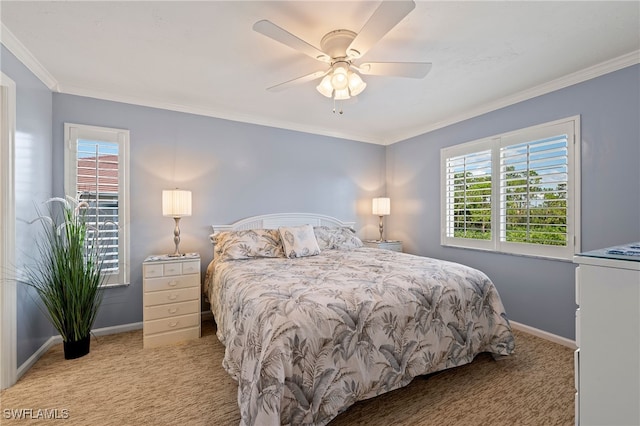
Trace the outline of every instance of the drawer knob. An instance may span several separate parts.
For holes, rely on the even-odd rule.
[[[169,311],[168,312],[172,314],[177,312],[179,310],[176,308],[171,308],[167,310]]]
[[[179,297],[178,296],[177,294],[172,294],[168,296],[168,299],[171,300],[175,300]]]
[[[167,284],[171,287],[175,287],[178,283],[177,281],[171,281]]]
[[[171,327],[173,327],[177,326],[178,322],[179,321],[177,321],[169,323],[170,328]]]

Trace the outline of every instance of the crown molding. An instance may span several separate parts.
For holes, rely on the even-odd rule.
[[[15,56],[39,79],[53,92],[59,92],[59,86],[58,82],[53,76],[35,57],[15,36],[3,23],[1,23],[0,36],[0,42]]]
[[[442,121],[430,124],[419,128],[415,128],[401,134],[392,140],[382,142],[383,145],[389,145],[417,136],[466,120],[546,94],[631,66],[635,65],[640,63],[640,50],[637,50],[618,57],[567,75],[506,97],[485,104],[478,108],[471,109]]]

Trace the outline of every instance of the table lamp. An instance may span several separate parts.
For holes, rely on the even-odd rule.
[[[384,241],[383,236],[383,216],[390,215],[390,198],[383,197],[373,198],[372,208],[372,212],[374,215],[378,215],[380,219],[379,223],[380,241]]]
[[[175,251],[174,253],[169,255],[171,257],[179,257],[184,255],[179,252],[180,235],[179,222],[181,217],[187,216],[191,216],[192,207],[191,198],[191,191],[176,189],[162,191],[162,200],[163,216],[168,217],[173,217],[175,221],[174,235]]]

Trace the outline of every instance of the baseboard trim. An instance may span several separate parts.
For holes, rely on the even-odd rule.
[[[51,337],[17,369],[17,380],[21,378],[52,346],[62,343],[62,338],[59,334]],[[138,323],[133,323],[115,326],[100,328],[92,330],[92,334],[95,336],[102,336],[137,330],[143,328],[143,322],[136,322]]]
[[[62,341],[60,335],[51,337],[23,363],[18,367],[16,374],[16,380],[18,380],[36,363],[39,358],[43,355],[54,345]]]
[[[143,328],[143,322],[135,322],[137,323],[132,323],[114,326],[101,328],[92,330],[92,334],[96,336],[101,336],[120,333],[138,330]]]
[[[574,350],[577,349],[577,345],[573,340],[544,331],[527,325],[509,320],[510,323],[513,329],[525,332],[541,338],[570,348]]]

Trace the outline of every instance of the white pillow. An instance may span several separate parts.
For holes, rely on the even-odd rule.
[[[302,225],[300,226],[282,227],[278,228],[284,248],[285,255],[289,258],[294,258],[317,255],[321,253],[314,232],[312,225]]]

